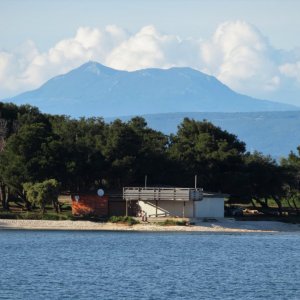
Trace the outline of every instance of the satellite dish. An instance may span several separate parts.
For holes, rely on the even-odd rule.
[[[80,198],[79,195],[77,195],[73,198],[75,198],[76,202],[78,202]]]
[[[104,190],[102,189],[98,189],[97,191],[97,195],[101,197],[104,196]]]

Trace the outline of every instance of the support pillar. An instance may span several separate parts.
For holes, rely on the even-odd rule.
[[[158,200],[154,201],[156,202],[156,207],[155,205],[156,211],[156,219],[158,216]]]
[[[195,218],[195,201],[193,201],[193,218]]]

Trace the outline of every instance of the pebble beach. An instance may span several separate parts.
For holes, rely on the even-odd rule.
[[[271,232],[300,232],[300,224],[291,224],[279,222],[267,221],[237,221],[230,219],[222,219],[210,222],[197,221],[195,225],[185,226],[163,226],[153,223],[145,223],[129,226],[125,224],[113,223],[103,223],[87,221],[72,221],[68,220],[64,221],[36,220],[24,220],[0,219],[0,230],[65,230],[110,231],[154,231],[195,232]]]

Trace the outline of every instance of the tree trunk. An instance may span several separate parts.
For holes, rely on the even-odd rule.
[[[263,201],[262,200],[258,198],[253,198],[261,205],[262,209],[268,209],[269,207],[267,202]]]
[[[55,209],[56,213],[60,213],[61,211],[61,207],[58,201],[56,200],[52,200],[52,204],[54,209]]]
[[[18,195],[19,199],[20,199],[24,202],[26,210],[31,211],[32,209],[32,204],[28,201],[26,196],[25,193],[18,193]]]
[[[44,216],[46,209],[45,211],[45,206],[43,202],[41,205],[42,216],[43,214]]]
[[[292,204],[291,206],[290,199],[288,198],[286,198],[288,204],[291,209],[293,209]]]
[[[265,202],[266,208],[269,208],[268,202],[268,198],[264,198]]]
[[[251,198],[251,202],[253,206],[254,209],[257,209],[257,207],[253,199],[254,198]]]
[[[299,214],[299,210],[294,199],[293,198],[293,203],[296,210],[297,216]]]
[[[283,215],[282,208],[282,204],[279,198],[280,197],[273,196],[273,198],[276,203],[278,207],[278,211],[281,217]]]
[[[9,209],[9,192],[7,186],[6,186],[2,183],[0,183],[0,197],[3,209],[4,210],[8,211]]]

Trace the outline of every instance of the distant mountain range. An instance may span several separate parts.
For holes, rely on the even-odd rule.
[[[265,154],[269,154],[277,159],[281,157],[286,156],[292,151],[297,152],[297,148],[300,144],[300,111],[292,111],[288,112],[261,112],[239,113],[190,113],[180,113],[162,114],[144,115],[149,127],[164,132],[165,134],[176,133],[177,127],[182,121],[185,116],[197,120],[201,120],[205,119],[233,134],[237,135],[239,139],[245,142],[247,146],[247,150],[252,152],[256,150]],[[119,118],[124,121],[128,121],[131,117],[127,116]],[[106,118],[106,121],[113,121],[115,118]]]
[[[235,92],[213,77],[190,68],[152,69],[147,69],[131,72],[115,70],[94,62],[89,62],[63,75],[57,76],[49,80],[38,89],[23,93],[15,97],[5,100],[18,104],[23,104],[27,103],[39,107],[43,112],[70,115],[74,117],[87,116],[101,116],[105,117],[125,115],[132,115],[181,112],[243,112],[300,110],[300,108],[290,105],[252,98]]]

